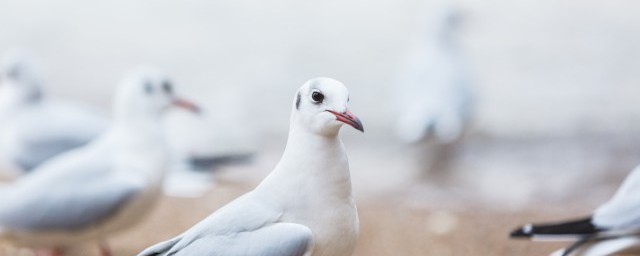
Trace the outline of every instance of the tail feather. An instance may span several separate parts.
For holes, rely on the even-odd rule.
[[[239,164],[243,164],[247,163],[251,161],[253,157],[253,153],[247,153],[243,154],[235,154],[215,156],[199,157],[192,157],[187,160],[188,165],[195,170],[210,170],[220,166]]]
[[[510,235],[511,238],[528,238],[533,239],[540,238],[544,239],[565,238],[582,239],[591,235],[604,231],[604,229],[595,226],[592,221],[592,217],[588,217],[580,219],[563,222],[537,225],[529,224],[513,231]]]

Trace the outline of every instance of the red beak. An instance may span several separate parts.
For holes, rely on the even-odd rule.
[[[200,107],[199,107],[195,104],[192,102],[181,98],[175,97],[174,97],[172,101],[172,105],[183,108],[196,114],[199,114],[201,111]]]
[[[362,124],[359,118],[357,117],[352,113],[348,110],[342,113],[340,113],[330,110],[326,110],[329,112],[335,115],[338,121],[342,122],[349,125],[362,132],[364,132],[364,129]]]

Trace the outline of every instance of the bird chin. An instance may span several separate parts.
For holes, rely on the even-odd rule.
[[[326,128],[326,133],[331,135],[335,135],[339,133],[340,129],[346,124],[342,123],[344,122],[334,121]]]
[[[331,136],[335,136],[339,133],[340,129],[343,125],[343,123],[341,122],[335,121],[331,121],[327,123],[326,123],[315,129],[313,129],[314,133],[325,136],[329,137]]]

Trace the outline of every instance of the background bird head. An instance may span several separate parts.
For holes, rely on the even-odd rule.
[[[172,107],[178,107],[186,109],[193,112],[199,112],[199,108],[193,103],[177,96],[174,91],[174,85],[166,76],[157,70],[152,68],[141,68],[129,75],[121,84],[116,95],[115,110],[116,119],[136,119],[145,120],[159,118],[168,109]]]
[[[21,49],[14,49],[7,52],[3,57],[0,69],[0,94],[4,102],[10,102],[14,104],[21,103],[31,103],[38,102],[42,97],[42,73],[40,67],[35,58],[28,51]]]

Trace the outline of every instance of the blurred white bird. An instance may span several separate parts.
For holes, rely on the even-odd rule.
[[[110,255],[109,251],[102,241],[111,233],[130,227],[149,211],[161,191],[161,186],[167,165],[168,152],[161,122],[163,112],[170,106],[179,106],[197,112],[195,105],[174,95],[171,83],[161,74],[153,70],[141,70],[125,80],[118,89],[114,105],[115,119],[110,129],[84,147],[73,150],[51,160],[16,182],[3,187],[0,196],[0,239],[16,245],[42,249],[41,254],[61,255],[65,248],[86,241],[100,241],[103,255]]]
[[[408,51],[407,57],[398,77],[397,98],[400,114],[396,129],[398,136],[407,143],[414,143],[430,138],[444,144],[451,143],[460,137],[468,124],[470,117],[472,96],[470,88],[470,80],[459,48],[455,39],[455,33],[460,18],[455,8],[447,7],[429,8],[435,11],[435,15],[430,11],[426,16],[430,17],[426,31],[420,31],[419,40],[416,40],[416,45]]]
[[[273,171],[257,188],[223,207],[179,236],[146,249],[138,255],[259,255],[267,256],[322,255],[352,255],[358,235],[358,219],[356,207],[351,192],[351,183],[347,156],[338,134],[343,122],[363,132],[362,123],[347,108],[349,96],[346,87],[338,81],[328,78],[316,78],[307,82],[298,90],[293,103],[289,135],[286,148],[280,161]]]
[[[537,225],[529,224],[517,229],[511,233],[511,238],[527,238],[532,240],[561,241],[565,240],[576,241],[573,245],[554,254],[566,256],[609,255],[633,249],[640,254],[640,165],[632,171],[612,198],[606,203],[597,208],[591,216],[575,220],[546,224]]]
[[[239,138],[228,133],[220,134],[221,121],[204,111],[196,117],[177,112],[165,119],[165,125],[168,142],[171,152],[171,167],[164,185],[164,193],[173,197],[199,197],[203,195],[214,186],[216,173],[221,167],[249,163],[252,158],[249,149],[240,142],[235,143]],[[216,137],[225,137],[225,140],[217,140]]]
[[[0,71],[0,141],[0,157],[5,169],[12,169],[15,175],[32,169],[47,160],[61,153],[88,143],[106,129],[108,125],[108,120],[84,105],[56,100],[46,97],[43,91],[42,77],[39,66],[31,55],[23,50],[17,49],[7,53],[4,57]]]
[[[202,196],[214,186],[215,182],[215,177],[218,169],[225,166],[244,164],[250,163],[254,155],[250,153],[245,153],[218,155],[199,156],[192,154],[180,154],[173,149],[171,155],[172,156],[171,167],[164,184],[164,193],[169,196],[173,197],[188,198],[197,198]]]

